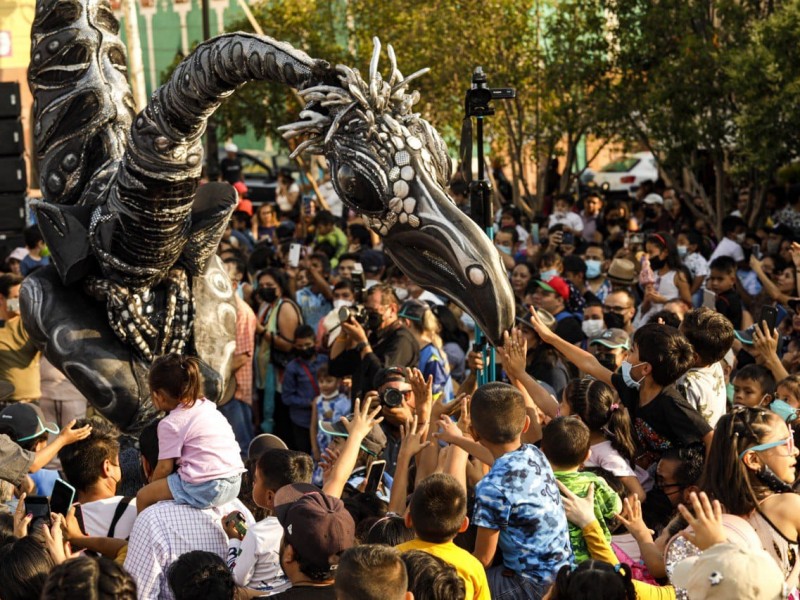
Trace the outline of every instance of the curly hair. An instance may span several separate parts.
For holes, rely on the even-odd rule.
[[[234,579],[224,560],[215,553],[197,550],[182,554],[168,569],[167,578],[176,600],[193,600],[200,597],[206,600],[234,600],[236,589]]]
[[[48,577],[41,596],[41,600],[71,600],[78,597],[84,600],[137,600],[136,584],[131,575],[115,562],[104,557],[96,558],[82,556],[70,560],[53,568]]]

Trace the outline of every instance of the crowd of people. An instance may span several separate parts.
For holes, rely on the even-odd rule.
[[[25,245],[7,256],[0,288],[0,600],[73,598],[340,599],[633,599],[800,598],[800,498],[794,493],[797,453],[793,428],[800,400],[800,189],[775,190],[762,217],[744,221],[749,199],[744,190],[718,233],[689,209],[690,200],[656,182],[645,182],[633,197],[555,195],[534,219],[505,199],[495,218],[494,241],[517,300],[515,324],[493,356],[471,345],[475,322],[453,302],[413,284],[383,252],[380,239],[338,200],[327,177],[317,197],[288,171],[281,172],[275,203],[252,204],[232,155],[225,167],[241,198],[217,251],[235,290],[237,317],[232,386],[219,406],[202,396],[201,364],[194,358],[169,353],[154,360],[147,379],[158,417],[139,432],[124,434],[94,411],[68,380],[39,355],[18,313],[22,280],[49,260],[37,229],[26,230]],[[466,185],[456,179],[450,195],[469,213]],[[65,488],[75,496],[62,507]],[[492,383],[477,384],[482,371]]]

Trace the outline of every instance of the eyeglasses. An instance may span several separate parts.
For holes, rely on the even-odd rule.
[[[786,439],[768,443],[757,445],[747,449],[740,453],[739,457],[740,461],[748,452],[758,452],[767,450],[772,448],[776,448],[784,445],[787,446],[786,453],[781,455],[788,457],[793,456],[795,448],[793,435],[790,429],[790,434]]]
[[[604,305],[604,309],[611,312],[616,313],[621,313],[630,309],[632,307],[628,306],[620,306]]]

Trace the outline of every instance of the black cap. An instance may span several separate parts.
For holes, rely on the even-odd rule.
[[[17,442],[24,442],[38,437],[44,433],[58,434],[60,430],[56,424],[45,422],[43,414],[38,406],[34,404],[23,402],[18,402],[7,407],[0,412],[0,423],[11,427],[14,432],[14,440]]]

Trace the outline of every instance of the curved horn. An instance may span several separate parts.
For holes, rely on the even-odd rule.
[[[186,243],[192,203],[203,160],[201,139],[207,121],[223,100],[242,84],[254,80],[268,80],[299,88],[331,78],[328,63],[314,59],[287,44],[261,36],[238,33],[218,37],[201,44],[174,72],[169,82],[157,90],[147,107],[135,118],[130,131],[130,141],[120,169],[117,184],[110,192],[106,205],[93,221],[92,244],[106,274],[134,288],[148,287],[158,282],[179,258]]]

